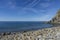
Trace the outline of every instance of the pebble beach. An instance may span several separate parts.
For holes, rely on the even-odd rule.
[[[33,30],[30,31],[20,32],[12,32],[0,33],[0,40],[60,40],[60,26],[57,27],[47,28],[36,30],[31,31]]]

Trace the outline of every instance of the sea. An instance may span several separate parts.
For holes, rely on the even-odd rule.
[[[0,21],[0,32],[12,32],[19,31],[23,31],[34,30],[46,28],[52,27],[53,25],[45,22],[35,21]]]

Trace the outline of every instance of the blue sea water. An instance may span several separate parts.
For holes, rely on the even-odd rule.
[[[36,22],[30,21],[1,21],[0,24],[0,32],[10,32],[17,31],[21,31],[32,30],[45,28],[52,27],[52,25],[50,24],[46,24],[45,22],[35,21]]]

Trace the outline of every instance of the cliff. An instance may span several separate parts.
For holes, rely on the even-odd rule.
[[[56,15],[52,18],[53,19],[48,22],[52,23],[60,23],[60,10],[59,10]]]

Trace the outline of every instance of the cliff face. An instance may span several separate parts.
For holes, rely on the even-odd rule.
[[[60,23],[60,9],[55,16],[54,15],[54,19],[53,17],[51,21],[50,19],[50,23]]]

